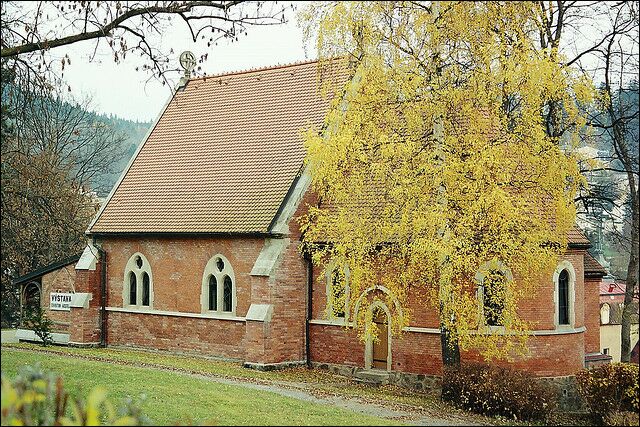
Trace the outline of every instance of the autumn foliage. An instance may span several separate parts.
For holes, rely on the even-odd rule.
[[[637,364],[623,363],[610,363],[577,372],[576,378],[578,389],[590,412],[601,421],[609,419],[625,419],[624,413],[636,413],[636,425],[639,408],[640,391],[639,384],[639,370]]]
[[[303,220],[305,243],[317,262],[328,259],[349,270],[350,305],[354,305],[364,290],[380,285],[389,290],[386,306],[397,300],[405,308],[410,295],[440,311],[441,327],[451,333],[452,345],[479,349],[486,358],[506,358],[525,353],[529,324],[518,315],[518,303],[534,294],[539,283],[548,279],[567,243],[567,233],[575,221],[574,195],[582,180],[571,149],[578,143],[574,131],[584,125],[580,105],[590,102],[593,88],[583,77],[560,65],[555,49],[540,49],[536,42],[538,12],[530,2],[337,2],[313,4],[303,14],[309,36],[315,38],[320,53],[328,65],[340,57],[350,64],[350,78],[334,102],[323,133],[306,133],[307,166],[320,201]],[[494,294],[500,294],[500,310],[491,316],[496,327],[489,328],[477,296],[479,269],[494,274],[493,266],[501,266],[500,273],[509,278]],[[394,313],[393,328],[396,334],[411,321],[409,309]],[[366,328],[368,310],[360,310],[353,320],[363,337],[376,328]],[[550,105],[562,105],[562,111],[550,110]]]
[[[462,408],[490,416],[503,416],[513,420],[545,420],[555,408],[556,397],[552,390],[543,383],[528,373],[511,369],[480,364],[466,364],[459,367],[446,369],[443,377],[442,398]]]
[[[2,375],[2,425],[21,425],[42,426],[46,425],[69,426],[114,425],[152,425],[151,421],[140,410],[140,402],[128,399],[118,408],[108,399],[106,390],[102,388],[95,388],[90,392],[85,400],[71,397],[65,389],[61,378],[50,372],[43,372],[39,366],[23,366],[16,377],[12,381]]]

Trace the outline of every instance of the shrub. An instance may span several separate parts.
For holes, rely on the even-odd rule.
[[[91,391],[86,401],[78,400],[71,398],[63,387],[62,379],[50,373],[43,372],[38,366],[33,367],[27,366],[22,368],[14,380],[10,381],[2,374],[1,425],[31,425],[35,426],[50,425],[102,425],[148,425],[152,423],[139,411],[139,402],[128,401],[118,410],[112,405],[103,389],[97,388]]]
[[[601,421],[605,421],[606,418],[612,418],[616,420],[622,420],[625,416],[618,413],[631,412],[638,413],[639,405],[639,370],[638,365],[627,363],[610,363],[583,370],[577,373],[576,378],[579,392],[591,413]]]
[[[640,417],[638,412],[623,411],[619,412],[613,412],[605,416],[603,420],[603,424],[610,426],[638,426],[640,423]]]
[[[16,378],[11,382],[6,379],[3,372],[1,381],[2,393],[2,425],[54,425],[55,421],[61,417],[62,403],[62,391],[57,390],[60,385],[52,373],[45,373],[38,367],[25,366],[19,372]]]
[[[44,346],[50,345],[53,341],[51,333],[52,322],[47,315],[45,310],[40,307],[32,307],[25,311],[23,322],[24,326],[34,331],[34,332],[41,340]]]
[[[555,407],[556,400],[554,392],[527,372],[479,364],[466,364],[458,367],[445,369],[443,379],[442,396],[443,400],[449,401],[458,406],[474,412],[490,416],[502,416],[517,420],[545,420]]]

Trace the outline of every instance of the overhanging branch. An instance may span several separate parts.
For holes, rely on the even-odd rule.
[[[221,2],[213,1],[196,1],[186,2],[179,4],[170,4],[167,6],[150,6],[131,9],[111,21],[95,31],[86,31],[72,35],[49,40],[27,43],[11,47],[3,47],[0,51],[0,57],[4,58],[17,56],[28,53],[50,49],[83,41],[104,37],[111,34],[113,30],[119,27],[128,20],[137,16],[143,16],[151,14],[183,14],[191,11],[197,7],[208,7],[227,12],[230,7],[236,6],[244,2],[238,1]],[[225,16],[209,15],[207,18],[229,20]]]

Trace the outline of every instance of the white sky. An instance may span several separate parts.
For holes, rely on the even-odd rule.
[[[94,109],[100,113],[112,114],[129,120],[151,121],[155,119],[171,94],[170,89],[154,78],[147,82],[149,75],[142,71],[135,71],[137,57],[129,57],[119,65],[115,63],[111,52],[104,44],[93,62],[89,62],[89,57],[93,52],[95,42],[88,41],[74,44],[63,50],[70,55],[71,65],[66,68],[64,76],[77,98],[90,97]],[[218,45],[208,48],[208,59],[203,66],[203,71],[210,75],[219,73],[300,61],[315,58],[315,49],[304,49],[302,31],[298,28],[295,14],[290,11],[287,14],[288,23],[280,25],[249,27],[246,36],[239,37],[239,41],[232,43],[226,40],[218,40]],[[163,51],[174,50],[176,65],[180,53],[185,50],[191,50],[197,58],[205,53],[206,43],[194,44],[184,25],[176,25],[161,40]],[[177,76],[170,86],[174,87],[178,80]]]
[[[95,46],[95,41],[82,42],[50,51],[53,56],[61,56],[67,52],[71,58],[71,65],[66,67],[64,79],[69,83],[76,98],[90,97],[95,110],[101,113],[112,114],[126,119],[146,121],[154,120],[169,97],[179,77],[172,73],[171,89],[156,79],[149,79],[149,74],[134,69],[141,64],[137,56],[129,56],[123,63],[117,64],[113,61],[113,54],[103,39],[99,44],[101,48],[93,61],[89,60]],[[219,40],[217,46],[206,48],[206,42],[193,43],[190,34],[182,21],[177,21],[159,38],[152,39],[151,43],[166,52],[173,48],[175,62],[171,68],[177,67],[179,54],[185,50],[191,50],[197,58],[208,52],[208,59],[202,69],[207,75],[259,67],[270,66],[316,58],[316,47],[304,45],[302,32],[298,25],[295,12],[288,9],[286,16],[288,20],[287,24],[266,26],[249,26],[247,35],[240,36],[239,41],[232,43],[226,40]],[[569,51],[581,49],[600,37],[600,33],[608,28],[606,18],[599,17],[567,31],[574,33],[567,38],[574,41],[568,46],[563,47]],[[585,57],[586,66],[593,61]],[[303,6],[298,2],[298,9]]]

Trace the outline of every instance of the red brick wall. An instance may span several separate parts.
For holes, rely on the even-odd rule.
[[[252,284],[256,279],[249,274],[263,244],[263,238],[249,238],[173,237],[169,238],[147,237],[105,238],[101,246],[107,253],[107,307],[123,307],[122,295],[125,267],[130,257],[138,251],[148,259],[151,268],[153,281],[153,310],[201,314],[201,300],[202,277],[207,263],[215,254],[221,254],[227,258],[233,268],[236,291],[236,316],[244,318],[251,303],[252,293]],[[107,340],[109,345],[121,345],[187,352],[196,352],[207,355],[245,358],[245,323],[241,321],[208,319],[148,314],[126,313],[110,311],[107,316],[108,322]]]
[[[108,312],[108,343],[117,345],[164,350],[205,355],[244,359],[245,353],[244,349],[245,323],[236,321],[167,316],[162,315]]]
[[[585,333],[556,335],[540,335],[531,337],[529,343],[530,357],[515,361],[511,366],[531,371],[540,376],[558,376],[571,375],[583,367],[585,350]],[[392,338],[392,370],[423,374],[440,374],[442,365],[440,339],[439,334],[419,332],[403,332],[401,336]],[[355,332],[339,326],[313,324],[311,328],[311,357],[314,362],[341,364],[364,367],[364,358],[365,346],[357,337]],[[531,321],[535,330],[555,330],[555,314],[554,293],[555,287],[551,275],[548,280],[540,284],[536,294],[521,303],[519,312],[524,319]],[[568,260],[573,265],[576,274],[575,293],[575,329],[585,325],[583,251],[569,251],[561,258]],[[411,327],[432,328],[439,328],[437,310],[433,307],[422,303],[423,299],[410,296]],[[321,267],[314,265],[313,300],[313,319],[325,319],[326,297],[326,281]],[[462,354],[463,360],[480,360],[479,356],[472,353]],[[351,298],[358,298],[352,294]]]
[[[278,261],[275,274],[270,277],[253,277],[250,272],[264,244],[262,238],[238,237],[223,238],[205,237],[110,237],[101,242],[108,255],[107,281],[108,285],[107,307],[121,307],[125,264],[134,253],[141,252],[150,262],[153,276],[154,310],[188,313],[201,313],[200,298],[203,271],[208,261],[216,254],[221,253],[229,260],[234,270],[237,302],[236,316],[244,317],[251,303],[272,304],[274,309],[270,323],[236,321],[110,311],[108,315],[108,343],[112,344],[233,357],[256,363],[274,363],[305,360],[306,263],[299,251],[300,233],[296,220],[290,223],[290,232],[285,249]],[[568,375],[582,367],[584,358],[584,333],[531,337],[530,344],[532,358],[517,361],[515,365],[542,375]],[[392,338],[392,361],[394,370],[428,374],[439,374],[442,365],[439,335],[434,333],[404,332],[401,336]],[[339,326],[313,324],[310,328],[311,361],[364,366],[364,345],[353,332]],[[521,314],[525,319],[533,321],[535,330],[554,330],[555,309],[553,298],[554,286],[550,277],[531,298],[521,304]],[[565,256],[574,266],[577,279],[575,286],[575,327],[584,326],[584,292],[582,251],[570,251]],[[436,309],[422,303],[420,298],[409,298],[414,301],[410,309],[412,316],[411,327],[438,328],[438,318]],[[326,287],[321,268],[314,266],[313,307],[312,319],[323,319],[326,305]],[[306,195],[295,217],[302,215],[311,196]],[[465,358],[471,360],[477,357],[466,353]]]
[[[249,274],[263,244],[263,239],[257,238],[174,237],[168,238],[130,237],[104,239],[102,246],[108,255],[107,281],[108,287],[107,306],[116,307],[123,307],[122,294],[126,264],[132,255],[138,252],[142,253],[150,263],[153,280],[153,308],[157,310],[194,313],[201,313],[200,299],[203,273],[208,261],[217,254],[223,254],[229,261],[234,271],[237,301],[236,312],[238,316],[245,316],[251,302],[252,278]]]
[[[297,362],[304,361],[306,357],[305,341],[307,285],[307,264],[300,251],[301,233],[298,220],[294,219],[289,224],[289,231],[286,241],[286,245],[276,264],[273,275],[269,277],[254,277],[252,284],[252,303],[272,303],[274,311],[270,323],[264,324],[257,322],[247,321],[247,361],[265,363]],[[304,196],[293,218],[306,214],[308,205],[315,197],[308,191]]]
[[[586,333],[585,334],[585,353],[600,353],[600,318],[599,287],[601,280],[600,278],[587,278],[585,281],[585,290],[584,294],[585,298],[584,305]]]
[[[392,337],[392,369],[395,370],[419,374],[438,375],[441,373],[442,363],[440,338],[439,334],[408,332],[404,332],[402,337]]]
[[[529,346],[530,356],[510,362],[504,361],[494,361],[495,364],[529,371],[539,376],[561,376],[572,375],[583,367],[584,355],[584,333],[530,337]],[[442,366],[440,336],[434,333],[412,332],[403,332],[402,336],[392,338],[392,370],[419,374],[440,375]],[[354,330],[345,330],[344,327],[312,324],[311,329],[311,358],[314,362],[342,364],[364,368],[365,344],[358,339]],[[461,356],[462,361],[479,362],[484,360],[475,352],[464,352]]]
[[[75,262],[67,265],[42,276],[42,305],[47,311],[48,317],[54,321],[52,332],[69,333],[69,342],[75,344],[96,344],[100,342],[100,266],[98,262],[96,270],[75,270]],[[50,295],[52,292],[73,293],[88,293],[92,295],[88,308],[76,307],[71,307],[70,311],[49,310]]]
[[[91,293],[91,298],[87,308],[79,307],[71,307],[70,343],[79,344],[98,344],[101,340],[101,272],[102,264],[97,262],[95,270],[76,270],[76,275],[75,290],[79,293]]]
[[[532,328],[539,330],[550,330],[555,329],[555,317],[556,307],[554,301],[554,297],[555,285],[550,274],[549,278],[539,285],[537,292],[528,299],[522,302],[519,307],[519,312],[522,318],[532,323]],[[576,251],[570,250],[560,259],[569,261],[573,266],[576,274],[575,293],[575,329],[584,325],[584,282],[583,259],[583,251]]]
[[[271,297],[271,302],[274,306],[274,315],[272,320],[269,346],[273,362],[292,361],[305,361],[305,330],[307,287],[307,265],[300,251],[300,232],[298,223],[295,219],[289,223],[290,239],[285,251],[277,267],[275,277],[269,281],[269,289]],[[306,196],[303,200],[296,215],[300,215],[306,212],[306,204],[310,196]]]
[[[576,333],[574,334],[552,335],[535,336],[530,338],[529,345],[530,357],[516,359],[512,362],[504,361],[498,361],[492,362],[499,366],[508,366],[517,369],[526,370],[533,373],[538,376],[546,377],[574,375],[576,372],[584,367],[584,333]],[[462,360],[471,361],[483,361],[480,356],[472,352],[468,352],[461,355]]]
[[[409,290],[408,301],[416,301],[409,308],[410,322],[411,326],[429,328],[435,328],[439,327],[438,311],[430,304],[425,302],[425,297],[421,296],[414,290]],[[313,270],[312,305],[312,319],[326,319],[327,300],[326,287],[326,277],[321,266],[314,265]],[[350,295],[351,300],[357,299],[359,295]],[[402,307],[404,311],[408,308]]]
[[[346,329],[340,326],[335,326],[310,324],[310,355],[312,361],[337,364],[343,364],[352,366],[363,367],[365,362],[364,355],[365,347],[364,343],[360,341],[353,329]]]
[[[54,323],[52,328],[52,332],[68,333],[71,322],[71,313],[68,311],[49,310],[50,298],[50,294],[54,292],[69,293],[73,292],[76,274],[75,269],[75,263],[73,263],[43,275],[41,279],[42,289],[42,298],[41,303],[42,307],[46,309],[47,315]]]
[[[127,313],[110,311],[108,315],[108,344],[155,348],[179,351],[193,351],[203,354],[240,358],[257,363],[274,363],[305,360],[305,320],[306,264],[299,252],[299,231],[296,224],[291,225],[291,237],[278,263],[276,273],[271,277],[254,277],[250,272],[264,245],[264,238],[216,238],[212,237],[156,238],[139,237],[103,239],[102,246],[108,255],[107,281],[108,285],[107,307],[122,307],[122,295],[125,266],[130,257],[137,252],[144,254],[151,266],[153,281],[153,310],[187,313],[201,313],[200,297],[203,272],[208,261],[219,252],[228,259],[234,271],[237,303],[236,316],[245,317],[251,304],[272,304],[274,309],[270,323],[252,322],[245,323],[236,321]]]

